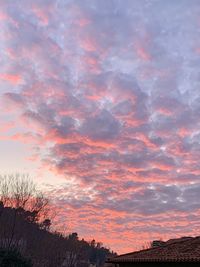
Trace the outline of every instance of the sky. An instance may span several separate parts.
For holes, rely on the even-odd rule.
[[[55,211],[54,225],[62,231],[74,231],[87,240],[95,239],[118,253],[124,253],[139,249],[151,240],[199,235],[200,195],[200,23],[200,0],[14,0],[0,0],[0,173],[28,172],[50,198]]]

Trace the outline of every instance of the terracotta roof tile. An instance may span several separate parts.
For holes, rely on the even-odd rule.
[[[184,238],[169,240],[163,245],[159,247],[156,247],[148,249],[121,255],[108,260],[108,262],[131,262],[135,261],[140,262],[138,261],[147,262],[153,262],[160,261],[164,262],[177,261],[185,261],[189,262],[196,261],[200,262],[200,236],[192,238]]]

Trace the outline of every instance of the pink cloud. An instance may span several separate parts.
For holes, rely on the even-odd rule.
[[[141,248],[144,243],[157,238],[173,238],[177,236],[193,234],[198,231],[199,203],[199,136],[199,80],[197,71],[198,67],[198,48],[194,54],[199,32],[191,24],[191,15],[198,11],[194,4],[176,3],[173,9],[177,16],[171,16],[172,9],[164,3],[161,11],[159,6],[145,4],[119,1],[113,6],[111,1],[74,1],[58,1],[54,3],[47,0],[45,4],[41,1],[5,1],[0,17],[3,32],[2,55],[0,79],[3,83],[1,101],[5,105],[1,109],[6,122],[1,123],[1,142],[14,140],[34,147],[29,163],[36,160],[40,161],[40,172],[50,170],[54,177],[54,185],[46,188],[58,214],[55,219],[55,227],[63,230],[63,218],[68,218],[69,231],[76,231],[88,240],[95,238],[119,252],[126,252]],[[12,117],[13,124],[6,121]],[[65,178],[62,186],[60,176]],[[181,34],[175,34],[179,28]]]
[[[49,18],[45,10],[40,9],[40,8],[35,6],[35,7],[32,8],[32,11],[42,23],[44,26],[47,26],[49,22]]]
[[[95,39],[94,39],[90,36],[85,36],[84,38],[80,40],[80,46],[85,50],[88,52],[93,52],[97,50],[98,48],[98,46]]]
[[[2,73],[0,75],[0,80],[1,80],[11,83],[12,85],[16,85],[22,83],[23,79],[20,75],[16,74]]]
[[[144,47],[137,45],[136,44],[135,50],[136,48],[136,52],[139,58],[145,61],[149,61],[151,60],[151,56]]]
[[[7,14],[2,11],[0,11],[0,20],[4,20],[2,21],[7,20],[9,19],[7,18],[9,18]]]

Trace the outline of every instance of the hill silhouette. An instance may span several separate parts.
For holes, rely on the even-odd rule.
[[[80,240],[77,233],[72,233],[67,236],[55,231],[51,231],[51,221],[48,215],[45,211],[48,202],[40,195],[40,199],[36,201],[36,198],[32,191],[32,185],[31,190],[27,190],[29,181],[26,179],[21,179],[18,177],[12,177],[11,183],[15,182],[9,194],[3,194],[2,189],[5,185],[10,186],[6,177],[4,181],[4,186],[0,185],[1,198],[0,205],[0,266],[25,267],[33,266],[34,267],[87,267],[91,264],[99,267],[103,265],[107,256],[111,256],[114,254],[107,248],[103,247],[101,243],[94,240],[88,242],[83,239]],[[25,194],[25,187],[27,192]]]

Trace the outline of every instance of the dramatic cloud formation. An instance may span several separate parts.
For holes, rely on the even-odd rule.
[[[94,237],[119,252],[124,252],[139,248],[147,241],[158,238],[167,238],[185,235],[197,235],[199,227],[200,203],[200,171],[199,167],[200,149],[200,82],[199,78],[200,56],[200,8],[198,0],[165,1],[159,0],[8,0],[0,2],[0,29],[1,35],[0,82],[1,86],[0,147],[13,142],[26,143],[31,157],[30,165],[36,160],[40,162],[40,171],[50,170],[54,175],[54,185],[47,183],[46,188],[58,210],[57,225],[61,230],[65,217],[70,228],[89,240]]]

